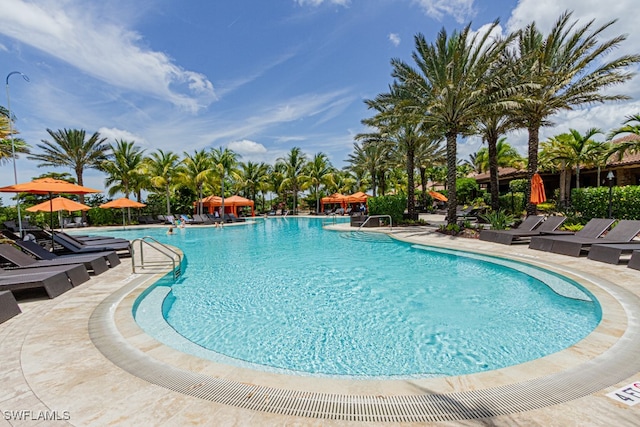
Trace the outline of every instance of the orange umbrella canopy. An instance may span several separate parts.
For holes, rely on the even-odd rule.
[[[32,212],[36,212],[40,211],[45,212],[68,211],[68,212],[81,211],[86,211],[92,209],[88,206],[63,197],[58,197],[48,201],[46,201],[39,204],[26,209],[27,211]]]
[[[544,186],[542,179],[538,173],[535,173],[532,178],[531,187],[531,197],[530,202],[537,205],[546,201],[546,198]]]
[[[438,192],[434,191],[429,191],[429,195],[434,199],[439,201],[446,202],[448,201],[448,198],[444,195]]]
[[[123,197],[103,204],[98,207],[107,209],[110,208],[141,208],[146,206],[146,204],[140,203],[136,201],[131,200],[125,197]]]
[[[361,192],[357,192],[346,197],[346,202],[349,203],[364,203],[370,196],[365,193]]]
[[[36,194],[63,193],[72,194],[81,194],[98,193],[102,191],[82,186],[65,181],[51,178],[43,178],[41,179],[36,179],[30,182],[13,185],[4,187],[0,187],[0,192],[22,192]]]

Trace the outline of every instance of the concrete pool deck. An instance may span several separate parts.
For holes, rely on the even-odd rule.
[[[172,390],[140,378],[146,368],[125,368],[128,359],[137,358],[166,369],[167,374],[190,374],[250,387],[266,387],[310,394],[368,396],[381,400],[413,395],[461,393],[507,387],[580,369],[601,358],[613,365],[601,385],[588,383],[595,391],[567,400],[572,390],[548,388],[545,392],[554,405],[481,419],[440,422],[436,425],[502,425],[507,426],[638,425],[640,406],[627,406],[606,396],[610,392],[640,379],[640,355],[636,354],[636,361],[616,367],[615,348],[639,341],[639,335],[628,336],[636,332],[640,307],[640,273],[623,265],[614,266],[588,260],[530,250],[526,246],[506,246],[434,233],[432,227],[395,228],[391,233],[397,238],[418,244],[465,250],[515,259],[559,271],[583,284],[599,299],[603,309],[603,320],[594,332],[571,348],[538,360],[499,370],[464,376],[429,379],[376,381],[335,379],[281,375],[218,364],[178,352],[159,343],[140,330],[131,317],[131,307],[137,295],[158,278],[159,273],[131,274],[130,260],[125,259],[122,264],[55,299],[20,302],[22,314],[0,325],[0,425],[301,425],[412,425],[408,422],[372,422],[332,420],[328,410],[326,419],[269,413],[240,407],[254,396],[247,394],[238,396],[239,405],[226,405]],[[187,386],[191,391],[203,385],[198,383]],[[39,419],[18,421],[19,416]],[[334,225],[337,230],[349,229],[343,225]],[[534,402],[539,396],[531,395],[529,399]]]

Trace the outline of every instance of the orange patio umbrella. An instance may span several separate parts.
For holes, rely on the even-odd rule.
[[[26,211],[33,212],[51,212],[66,211],[70,212],[79,211],[86,211],[92,209],[88,206],[63,197],[57,197],[51,200],[43,202],[26,209]]]
[[[42,178],[40,179],[36,179],[30,182],[12,185],[4,187],[0,187],[0,192],[11,192],[18,193],[22,192],[34,194],[48,194],[50,199],[50,203],[52,203],[51,196],[53,194],[67,193],[68,194],[83,194],[98,193],[102,191],[82,186],[62,180],[50,178]],[[52,245],[53,243],[53,215],[51,215]],[[19,219],[20,235],[22,235],[22,223],[20,217]],[[53,212],[52,208],[49,212]]]
[[[66,211],[70,212],[79,211],[86,211],[92,209],[88,206],[63,197],[58,197],[51,200],[43,202],[26,209],[29,212],[58,212],[61,228],[64,228],[64,224],[61,219],[60,214],[61,211]]]
[[[343,195],[339,193],[334,193],[334,194],[322,198],[321,201],[321,212],[324,211],[324,204],[340,204],[343,209],[346,207],[346,202],[347,196]]]
[[[546,201],[546,197],[545,193],[544,184],[540,176],[537,172],[532,176],[531,187],[531,195],[530,200],[532,204],[538,204],[542,203]]]
[[[428,191],[429,195],[434,199],[439,201],[446,202],[448,201],[448,198],[444,195],[438,192],[434,191]]]
[[[141,208],[147,205],[124,197],[118,199],[105,203],[98,207],[105,209],[114,208],[121,208],[122,210],[123,223],[123,227],[125,227],[125,217],[124,208]]]

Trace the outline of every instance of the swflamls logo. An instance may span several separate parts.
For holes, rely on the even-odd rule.
[[[9,421],[68,421],[71,419],[69,411],[62,411],[50,410],[44,411],[22,410],[3,410],[1,412],[4,420]]]

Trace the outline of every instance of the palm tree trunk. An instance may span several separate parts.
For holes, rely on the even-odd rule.
[[[457,131],[452,130],[446,134],[446,138],[447,172],[448,203],[447,216],[447,224],[450,225],[456,224],[457,220],[457,205],[456,180]]]
[[[408,185],[407,192],[408,197],[407,202],[407,208],[409,219],[414,219],[415,211],[415,197],[414,174],[414,156],[415,156],[413,147],[407,147],[407,181]]]
[[[525,195],[526,209],[527,215],[536,215],[536,205],[531,202],[531,184],[533,175],[537,172],[538,164],[539,133],[539,125],[536,123],[532,123],[528,128],[528,171],[527,176],[528,182],[526,188]]]
[[[319,205],[320,201],[319,194],[319,186],[317,185],[315,186],[316,202],[316,213],[320,212],[319,211]]]
[[[167,215],[171,215],[170,198],[170,188],[169,183],[167,183],[166,188],[166,201]]]
[[[494,211],[498,211],[500,207],[499,204],[499,183],[498,178],[497,139],[498,141],[497,135],[493,135],[487,140],[488,148],[490,180],[491,208]]]
[[[426,168],[422,167],[420,167],[419,171],[422,190],[421,205],[422,203],[423,209],[424,209],[428,211],[426,204],[427,198],[426,196],[427,192],[427,183],[426,172]]]

